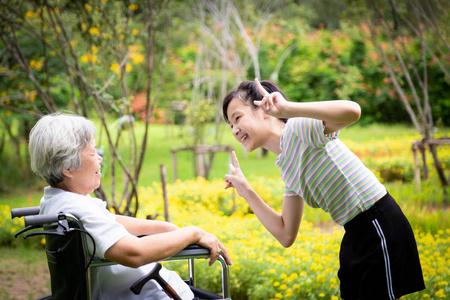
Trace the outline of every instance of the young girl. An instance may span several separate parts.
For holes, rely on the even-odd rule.
[[[319,207],[328,212],[336,223],[344,226],[345,231],[340,250],[340,268],[338,272],[342,299],[394,299],[425,288],[415,239],[409,223],[399,207],[380,182],[338,138],[339,130],[357,121],[361,115],[358,103],[342,100],[304,103],[289,102],[280,90],[269,81],[243,81],[238,88],[227,95],[223,103],[224,118],[230,125],[235,137],[248,152],[261,147],[278,154],[276,162],[285,185],[285,192],[281,215],[274,211],[251,187],[240,168],[236,154],[232,152],[232,161],[229,174],[225,176],[226,188],[233,187],[247,202],[260,221],[285,248],[291,246],[296,238],[302,218],[304,202],[313,207]]]

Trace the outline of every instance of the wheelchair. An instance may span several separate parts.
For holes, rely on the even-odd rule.
[[[39,215],[40,207],[15,208],[11,210],[11,218],[24,217],[25,227],[15,234],[16,238],[22,234],[24,239],[35,236],[44,236],[46,241],[45,248],[51,283],[51,295],[38,299],[40,300],[79,299],[92,299],[92,293],[91,277],[95,268],[116,264],[111,261],[94,257],[88,250],[88,238],[94,247],[93,253],[95,253],[95,245],[94,240],[90,234],[84,230],[82,223],[73,214],[62,212],[56,215]],[[167,258],[163,261],[187,260],[189,278],[185,281],[190,287],[196,299],[230,299],[229,282],[229,270],[224,258],[220,255],[217,261],[221,264],[222,289],[221,294],[215,294],[195,287],[195,260],[209,258],[210,250],[197,245],[191,245],[174,255]],[[162,264],[158,262],[150,272],[133,283],[130,289],[134,294],[138,295],[145,284],[151,280],[156,281],[171,299],[181,299],[168,283],[158,274]]]

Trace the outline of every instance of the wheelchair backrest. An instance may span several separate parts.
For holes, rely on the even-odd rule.
[[[83,232],[73,230],[61,235],[46,235],[46,251],[48,266],[50,274],[51,282],[52,299],[90,299],[89,276],[86,267],[88,263],[85,238]],[[79,223],[75,221],[69,221],[69,228],[74,228],[81,229]],[[49,230],[55,230],[58,224],[52,224],[44,227],[46,231]]]

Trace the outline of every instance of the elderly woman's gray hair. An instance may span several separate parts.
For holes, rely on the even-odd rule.
[[[29,149],[32,171],[46,180],[52,187],[64,180],[63,171],[69,169],[77,169],[81,166],[80,151],[95,138],[95,127],[92,122],[81,116],[58,113],[43,116],[35,125],[30,132],[29,145]]]

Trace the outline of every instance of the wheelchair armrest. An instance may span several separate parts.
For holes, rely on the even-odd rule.
[[[201,246],[196,244],[193,244],[188,246],[176,254],[172,256],[165,259],[163,260],[165,261],[180,260],[190,258],[208,258],[210,255],[210,250]]]
[[[28,216],[33,215],[38,215],[40,211],[40,207],[39,206],[35,206],[35,207],[14,208],[11,211],[11,217],[12,219],[18,217]]]
[[[193,244],[188,246],[176,254],[163,260],[164,261],[182,260],[192,258],[208,258],[210,254],[210,253],[209,249],[203,247],[196,244]],[[105,259],[95,258],[91,264],[92,267],[98,267],[112,265],[117,264],[107,259]]]

